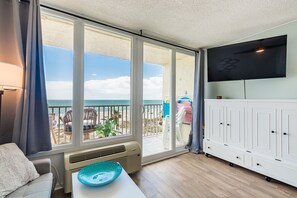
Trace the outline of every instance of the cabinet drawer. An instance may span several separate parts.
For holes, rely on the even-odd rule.
[[[240,165],[244,165],[244,154],[241,152],[239,152],[229,148],[227,148],[226,153],[227,160],[236,164]]]
[[[207,153],[215,156],[224,158],[224,154],[223,156],[224,150],[223,152],[222,146],[212,142],[206,142],[205,146],[206,144],[205,152]]]
[[[206,142],[206,147],[205,149],[206,153],[219,157],[227,161],[231,162],[235,164],[242,165],[244,164],[244,155],[242,152],[235,150],[237,149],[232,149],[227,146],[218,144],[211,142]]]
[[[274,165],[271,161],[262,159],[262,158],[253,157],[252,162],[252,168],[259,172],[264,173],[270,174],[271,176],[271,173],[277,173],[278,169],[279,169],[278,166]]]
[[[290,183],[296,186],[297,182],[296,183],[297,173],[297,167],[291,167],[287,165],[282,162],[276,162],[273,160],[264,159],[257,157],[253,157],[253,169],[256,170],[256,171],[276,179],[280,180],[284,182]]]

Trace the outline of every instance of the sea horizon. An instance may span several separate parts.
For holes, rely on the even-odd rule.
[[[85,106],[102,105],[129,105],[131,100],[84,100],[84,104]],[[72,100],[64,100],[60,99],[62,100],[48,100],[48,106],[72,106]],[[163,101],[161,100],[144,100],[144,104],[162,104]]]

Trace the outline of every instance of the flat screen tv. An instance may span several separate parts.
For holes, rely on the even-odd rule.
[[[286,55],[287,39],[287,35],[282,35],[284,36],[280,36],[269,38],[256,40],[242,43],[213,48],[207,50],[208,70],[208,82],[217,81],[242,80],[254,79],[273,78],[286,77]]]

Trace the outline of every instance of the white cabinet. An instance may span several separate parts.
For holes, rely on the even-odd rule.
[[[277,109],[274,103],[270,103],[252,102],[248,104],[248,110],[251,122],[248,123],[249,127],[251,135],[252,135],[251,140],[251,151],[254,152],[275,158],[277,157],[277,147],[276,141],[277,137],[276,120]]]
[[[290,105],[288,109],[288,107],[283,108],[281,111],[281,127],[280,136],[282,148],[281,149],[281,156],[283,160],[293,163],[297,164],[297,105]]]
[[[241,103],[235,102],[231,102],[233,103],[226,103],[224,104],[225,108],[225,134],[226,136],[225,141],[227,145],[236,147],[241,148],[245,148],[245,137],[244,139],[245,133],[245,108]]]
[[[297,178],[297,100],[291,100],[286,101],[276,100],[239,100],[205,100],[205,127],[204,150],[205,154],[210,154],[226,160],[232,163],[242,166],[270,177],[290,184],[297,187],[296,176]]]
[[[206,133],[206,138],[217,142],[221,142],[224,141],[223,130],[224,119],[223,116],[223,106],[220,105],[215,103],[211,103],[211,104],[207,106],[207,115],[206,122],[208,122],[208,125],[209,129],[207,135]]]
[[[241,148],[244,148],[245,144],[244,134],[245,128],[244,122],[245,118],[245,107],[241,103],[235,102],[215,102],[211,101],[206,103],[206,125],[207,129],[205,134],[205,138],[212,141],[222,143],[222,142],[229,146],[233,146]]]

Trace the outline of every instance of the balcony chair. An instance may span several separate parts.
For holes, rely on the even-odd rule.
[[[182,126],[182,124],[184,117],[186,113],[184,106],[183,108],[182,106],[176,114],[176,137],[177,141],[181,144],[185,144],[184,143],[181,130]],[[169,149],[170,141],[170,116],[168,115],[164,118],[163,131],[163,144],[165,149]]]
[[[84,139],[89,139],[89,133],[95,132],[94,131],[97,124],[97,112],[95,109],[91,108],[86,108],[85,110],[84,108],[83,121],[83,129]],[[70,139],[72,135],[72,119],[73,121],[72,114],[72,110],[70,110],[66,112],[62,120],[64,127],[64,131],[65,135],[70,135]]]

